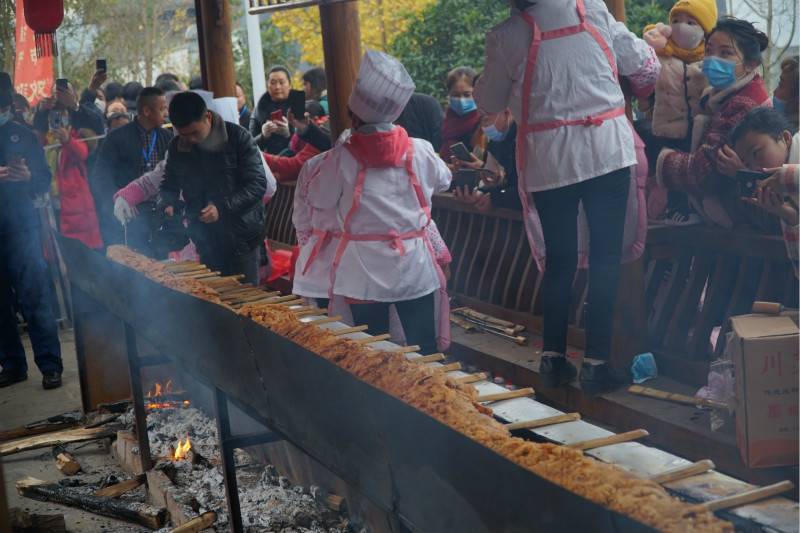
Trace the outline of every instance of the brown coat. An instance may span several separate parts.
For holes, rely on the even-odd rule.
[[[647,118],[651,120],[653,134],[658,137],[673,139],[686,139],[690,134],[690,127],[694,117],[699,113],[699,102],[703,91],[707,85],[706,79],[702,72],[702,62],[686,63],[675,57],[659,56],[662,66],[660,75],[656,84],[654,99],[640,101],[640,110],[646,113]]]

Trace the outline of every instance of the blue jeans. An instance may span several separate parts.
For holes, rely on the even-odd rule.
[[[51,304],[51,284],[42,254],[42,247],[38,228],[32,227],[0,235],[0,364],[4,371],[19,372],[27,372],[27,363],[14,312],[12,288],[16,296],[27,324],[36,364],[42,373],[63,372],[57,322]]]

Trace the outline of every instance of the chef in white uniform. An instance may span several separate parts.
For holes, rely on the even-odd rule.
[[[323,227],[312,233],[312,239],[328,239],[323,247],[333,258],[329,273],[328,296],[342,296],[349,302],[355,323],[368,325],[370,333],[380,334],[388,331],[388,308],[394,302],[409,343],[420,345],[424,354],[436,352],[434,292],[445,285],[444,276],[436,262],[426,230],[431,221],[430,206],[432,194],[448,190],[451,179],[450,171],[427,141],[409,138],[405,130],[393,124],[403,110],[414,91],[415,85],[402,64],[394,58],[381,52],[367,51],[363,58],[356,85],[350,97],[349,108],[353,127],[349,138],[318,159],[317,179],[309,179],[303,195],[310,212],[335,210],[337,224],[335,232]],[[307,268],[298,260],[298,269]]]

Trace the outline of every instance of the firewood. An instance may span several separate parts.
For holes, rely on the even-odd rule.
[[[108,486],[95,492],[95,496],[111,498],[117,498],[124,494],[141,486],[145,482],[146,478],[144,474],[141,474],[125,481]]]
[[[0,456],[4,456],[20,452],[62,444],[101,439],[115,434],[115,428],[94,428],[90,429],[78,428],[42,435],[13,440],[0,445]]]
[[[325,499],[325,503],[328,508],[336,512],[341,512],[343,504],[345,503],[345,498],[341,496],[334,494],[329,494]]]
[[[216,522],[217,515],[212,510],[197,517],[182,525],[172,529],[170,533],[197,533],[209,528]]]
[[[74,427],[80,424],[83,418],[79,410],[61,414],[42,420],[30,423],[23,426],[8,430],[0,431],[0,443],[15,439],[43,434]]]
[[[67,476],[71,476],[77,474],[82,468],[80,464],[71,453],[68,452],[58,445],[54,450],[53,454],[56,462],[57,469],[63,474]]]
[[[10,514],[12,531],[16,532],[35,533],[66,533],[65,519],[63,514],[45,514],[33,513],[29,511],[18,508],[10,508]]]
[[[139,524],[150,529],[160,529],[167,520],[167,512],[165,508],[157,508],[147,504],[101,497],[83,493],[71,488],[62,486],[57,483],[50,483],[31,477],[26,477],[16,482],[17,491],[22,496],[41,501],[56,503],[78,508],[92,513]]]

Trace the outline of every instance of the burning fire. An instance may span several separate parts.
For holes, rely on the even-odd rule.
[[[148,391],[146,395],[147,400],[146,408],[151,410],[156,409],[174,408],[180,406],[188,408],[190,404],[189,400],[178,401],[167,397],[181,394],[181,392],[177,392],[173,390],[173,384],[172,380],[168,380],[163,384],[156,382],[152,390]]]
[[[190,440],[187,434],[187,437],[185,441],[179,440],[178,444],[172,455],[172,460],[177,461],[186,459],[188,452],[192,449]]]

